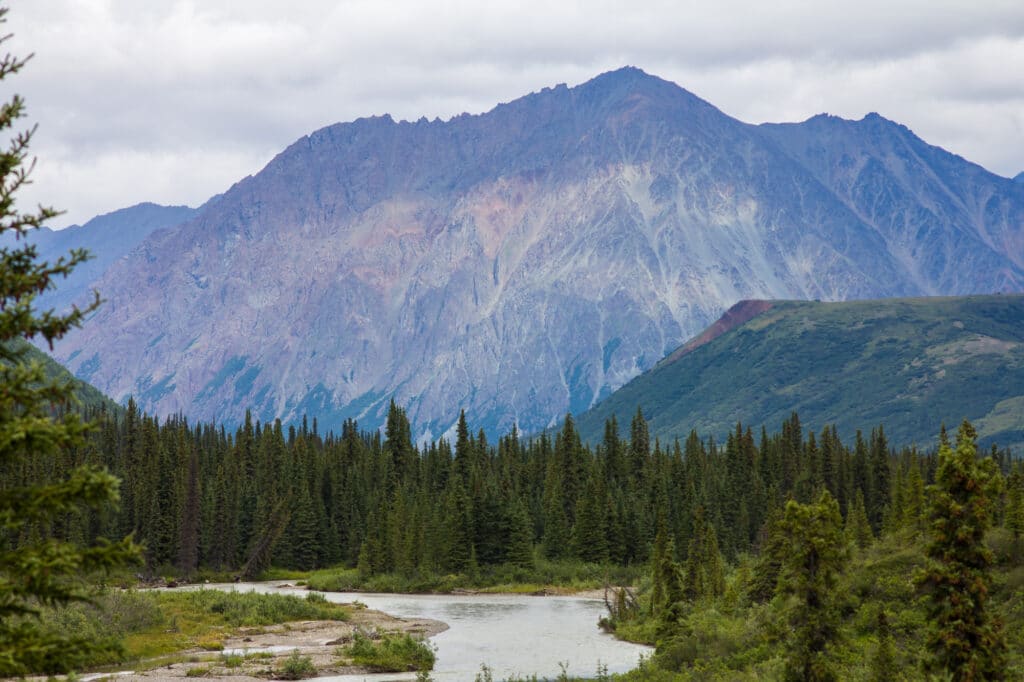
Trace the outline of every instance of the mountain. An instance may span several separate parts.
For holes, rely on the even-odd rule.
[[[852,299],[1021,290],[1024,285],[1024,187],[923,142],[904,127],[874,115],[857,122],[821,116],[793,126],[754,126],[735,120],[681,87],[628,67],[571,88],[561,85],[498,106],[485,114],[399,123],[384,115],[330,126],[294,142],[257,174],[243,179],[176,228],[155,233],[110,267],[98,285],[109,302],[81,331],[65,337],[55,356],[120,401],[133,394],[146,410],[237,422],[249,408],[258,419],[318,417],[326,430],[353,416],[365,426],[380,425],[390,398],[407,407],[417,436],[436,436],[451,429],[460,409],[491,434],[518,423],[521,430],[542,429],[569,410],[580,413],[653,364],[741,299]]]
[[[1020,183],[1024,183],[1024,172],[1021,172],[1013,178],[1014,181]]]
[[[38,301],[39,308],[64,310],[90,292],[93,284],[111,265],[130,251],[154,231],[178,225],[194,215],[197,210],[184,206],[163,206],[151,203],[143,203],[93,218],[84,225],[74,225],[59,231],[44,227],[29,233],[28,239],[37,246],[40,260],[51,262],[66,256],[71,248],[86,248],[92,257],[75,268],[67,278],[59,281],[56,289],[45,293]],[[8,245],[14,241],[14,233],[6,232],[0,238],[0,246]]]
[[[601,442],[605,420],[615,414],[621,426],[641,408],[653,434],[666,443],[685,439],[691,429],[721,439],[740,422],[758,431],[763,424],[771,432],[796,410],[805,426],[818,432],[826,424],[836,424],[842,439],[851,438],[855,431],[883,424],[890,442],[895,445],[918,444],[928,448],[936,443],[940,423],[952,429],[966,417],[974,423],[982,443],[998,442],[1001,446],[1024,447],[1024,294],[940,298],[918,298],[844,302],[746,301],[737,304],[711,329],[717,332],[701,335],[576,419],[581,435],[591,443]]]

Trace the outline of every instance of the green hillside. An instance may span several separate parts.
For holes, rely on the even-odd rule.
[[[856,429],[883,423],[892,444],[934,445],[938,423],[954,426],[966,417],[976,425],[982,445],[994,442],[1019,449],[1024,447],[1024,295],[993,295],[962,297],[875,300],[834,303],[784,301],[740,303],[711,329],[721,334],[705,333],[577,418],[582,436],[591,443],[600,441],[605,420],[613,414],[626,423],[640,405],[653,433],[664,442],[696,430],[701,434],[722,437],[739,421],[756,428],[763,424],[772,431],[795,410],[805,425],[816,430],[833,423],[846,438]],[[735,314],[742,308],[760,307],[750,315]]]
[[[42,363],[47,376],[53,378],[60,378],[72,382],[76,385],[75,395],[84,409],[88,410],[104,408],[108,411],[115,412],[123,410],[121,406],[91,385],[76,378],[61,365],[45,353],[25,341],[18,341],[16,348],[25,350],[29,360]]]

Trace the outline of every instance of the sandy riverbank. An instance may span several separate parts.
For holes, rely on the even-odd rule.
[[[159,667],[115,676],[118,681],[143,680],[154,682],[161,680],[178,680],[182,678],[228,680],[239,682],[274,679],[272,673],[297,649],[301,655],[310,657],[320,676],[371,673],[367,668],[347,665],[337,652],[340,646],[350,640],[356,631],[365,632],[407,633],[426,638],[447,630],[447,623],[427,619],[403,619],[355,605],[348,621],[303,621],[257,628],[243,628],[224,642],[224,651],[229,653],[264,652],[260,657],[250,656],[234,667],[225,666],[225,654],[197,649],[182,652],[182,661]],[[99,679],[105,675],[87,675],[84,680]]]

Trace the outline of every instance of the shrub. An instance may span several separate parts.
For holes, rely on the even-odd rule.
[[[432,669],[435,661],[435,653],[428,644],[407,634],[386,634],[376,641],[357,633],[351,644],[341,650],[341,653],[351,659],[354,664],[365,666],[379,672],[423,671]]]
[[[310,657],[301,655],[297,649],[281,664],[275,673],[276,679],[291,680],[297,680],[310,678],[317,676],[317,671]]]

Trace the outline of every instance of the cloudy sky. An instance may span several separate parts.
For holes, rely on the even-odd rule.
[[[83,222],[92,216],[143,201],[196,205],[260,168],[294,139],[331,123],[383,113],[405,120],[484,112],[499,103],[557,83],[575,84],[628,63],[681,85],[747,123],[802,120],[821,111],[856,119],[873,110],[908,126],[923,138],[1008,177],[1024,170],[1024,4],[1021,0],[665,1],[487,0],[422,2],[377,0],[12,0],[5,31],[15,34],[5,47],[17,54],[36,53],[26,70],[1,85],[4,99],[15,91],[26,97],[31,122],[40,124],[32,149],[38,160],[35,184],[19,198],[67,210],[54,226]]]

